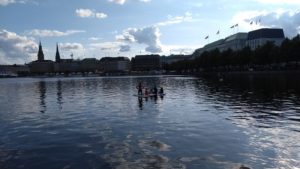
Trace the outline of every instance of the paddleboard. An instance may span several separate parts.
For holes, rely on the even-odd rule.
[[[143,95],[137,94],[132,95],[136,97],[141,97],[145,98],[150,97],[161,96],[159,97],[164,96],[167,94],[163,93],[165,94],[159,94],[155,95],[155,94],[144,95],[143,93]]]

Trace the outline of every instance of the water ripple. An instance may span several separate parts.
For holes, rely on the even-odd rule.
[[[62,168],[66,169],[97,168],[214,168],[238,169],[243,168],[299,168],[300,134],[300,82],[292,78],[267,76],[263,78],[259,76],[224,77],[222,82],[212,77],[203,77],[157,76],[155,77],[121,77],[99,78],[33,78],[0,80],[0,168]],[[164,87],[167,96],[159,98],[138,98],[133,96],[137,92],[135,86],[140,80],[150,87],[155,85]],[[279,83],[285,81],[284,85],[271,85],[270,82]]]

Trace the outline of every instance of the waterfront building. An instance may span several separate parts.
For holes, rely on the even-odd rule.
[[[197,54],[197,56],[201,55],[204,51],[211,51],[217,49],[221,52],[231,49],[234,51],[240,50],[244,48],[246,46],[248,38],[248,33],[238,33],[236,34],[235,34],[225,38],[226,39],[221,39],[206,45],[202,48],[199,49],[195,51]]]
[[[161,65],[160,56],[158,55],[138,55],[133,58],[132,58],[131,62],[132,66],[132,70],[137,71],[150,71],[159,70],[161,69]]]
[[[101,66],[100,61],[95,58],[86,58],[80,61],[80,71],[83,72],[96,72],[100,70],[101,68]]]
[[[248,37],[248,33],[238,33],[233,35],[232,35],[226,38],[225,39],[223,43],[219,47],[219,49],[221,52],[226,50],[231,49],[234,51],[240,50],[244,48],[246,45],[246,44]]]
[[[161,66],[163,67],[161,68],[165,70],[169,68],[167,67],[173,63],[180,61],[182,61],[191,59],[192,55],[185,55],[179,54],[181,55],[175,55],[165,56],[161,56],[160,61],[161,59]]]
[[[101,68],[102,71],[107,73],[108,72],[129,72],[130,70],[130,59],[126,57],[105,57],[100,60]]]
[[[191,56],[189,55],[185,55],[179,54],[181,55],[173,55],[167,56],[163,56],[159,59],[161,59],[161,63],[162,65],[171,64],[175,62],[182,61],[182,60],[186,60],[190,59]]]
[[[30,71],[28,65],[18,65],[14,64],[16,65],[0,65],[0,77],[18,76],[24,76],[28,75]]]
[[[75,61],[72,59],[61,59],[59,63],[54,63],[54,71],[57,73],[67,73],[80,72],[80,62],[76,61]]]
[[[42,49],[42,45],[40,41],[39,43],[39,45],[38,56],[37,54],[38,58],[39,63],[40,62],[44,61],[44,54]]]
[[[61,58],[60,57],[59,49],[58,48],[58,43],[56,46],[56,52],[55,61],[56,63],[60,63]]]
[[[56,51],[54,67],[54,72],[57,73],[68,73],[81,72],[81,68],[80,63],[81,62],[75,61],[72,59],[62,59],[60,55],[58,44],[56,46]]]
[[[238,33],[211,43],[206,45],[202,48],[196,50],[194,54],[194,56],[199,56],[205,51],[211,51],[217,49],[221,52],[226,50],[231,49],[234,51],[237,51],[242,49],[248,46],[253,50],[260,46],[262,46],[268,42],[273,42],[276,46],[280,46],[283,41],[285,38],[284,34],[283,29],[273,28],[262,28],[264,29],[260,29],[246,33]]]
[[[46,60],[44,59],[44,55],[41,42],[39,44],[39,48],[37,56],[38,59],[37,60],[30,63],[29,64],[29,68],[31,73],[36,74],[43,74],[51,72],[53,72],[54,68],[54,62],[50,60]]]
[[[259,47],[260,46],[262,46],[268,42],[273,42],[276,46],[280,46],[284,40],[285,38],[284,34],[283,29],[279,29],[271,28],[272,29],[267,28],[263,28],[258,30],[252,31],[248,33],[248,37],[247,44],[245,44],[251,48],[251,49],[255,49]]]

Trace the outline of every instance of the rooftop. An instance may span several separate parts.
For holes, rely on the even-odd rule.
[[[262,29],[256,30],[249,32],[248,36],[248,40],[250,40],[262,38],[285,38],[284,34],[283,29],[273,28],[264,28]]]

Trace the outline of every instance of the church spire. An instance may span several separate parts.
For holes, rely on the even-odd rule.
[[[38,61],[44,61],[44,53],[43,53],[41,41],[39,43],[38,58]]]
[[[56,58],[55,60],[58,64],[60,61],[60,55],[58,47],[58,44],[56,44],[56,55],[55,59]]]

